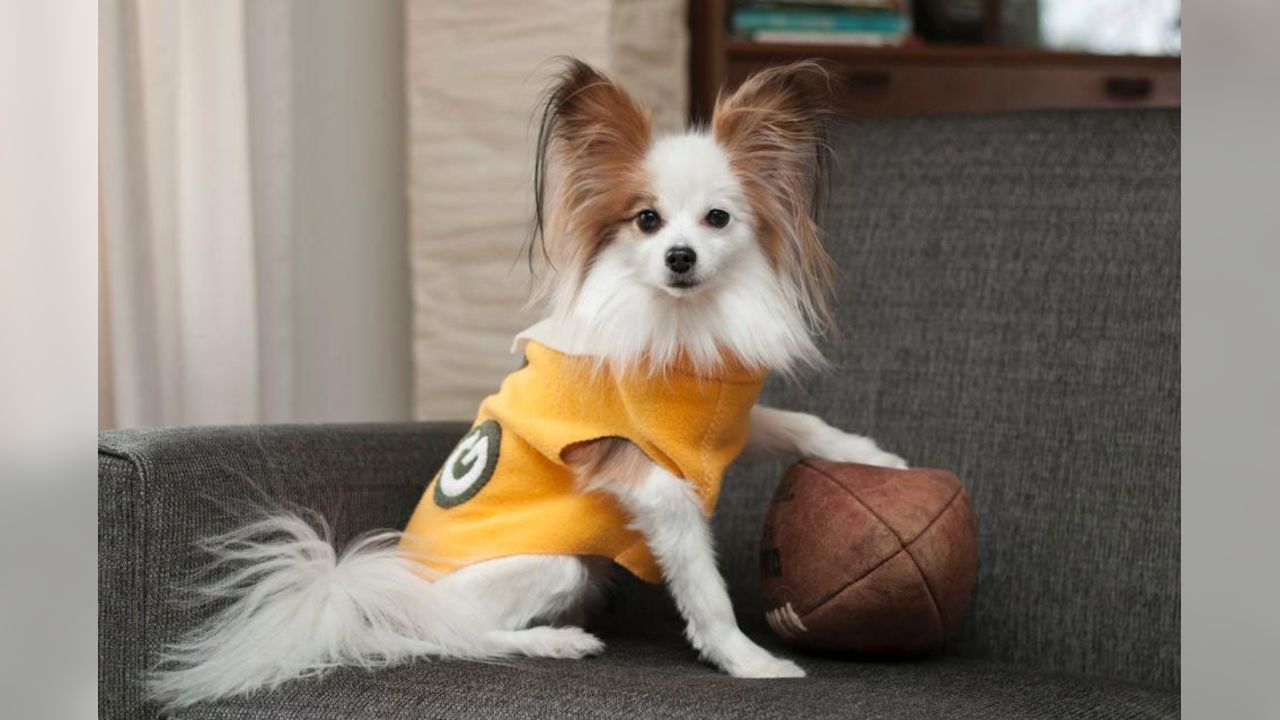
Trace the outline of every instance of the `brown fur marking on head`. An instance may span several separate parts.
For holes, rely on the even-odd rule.
[[[724,148],[753,208],[758,236],[776,269],[794,285],[806,317],[820,331],[832,323],[828,297],[835,266],[823,248],[817,216],[825,187],[825,117],[831,104],[830,73],[817,63],[808,61],[767,69],[747,79],[732,95],[718,97],[712,121],[713,136]]]
[[[547,95],[541,124],[535,182],[536,208],[535,240],[540,234],[544,254],[576,289],[592,260],[617,229],[651,201],[642,164],[653,139],[650,113],[607,76],[581,61],[570,59]],[[538,297],[545,296],[551,278],[546,277]]]

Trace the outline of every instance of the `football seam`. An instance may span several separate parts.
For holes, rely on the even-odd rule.
[[[923,571],[916,556],[911,551],[911,547],[921,539],[943,515],[945,515],[962,493],[958,490],[955,496],[943,507],[937,518],[930,522],[912,542],[903,548],[908,553],[921,577],[933,603],[936,612],[938,616],[939,626],[942,632],[942,642],[945,643],[950,636],[945,618],[942,614],[935,591],[932,586],[929,578]]]
[[[805,613],[806,617],[811,613],[817,610],[845,591],[849,589],[877,571],[884,565],[905,553],[912,559],[912,563],[919,569],[914,557],[910,556],[905,547],[900,547],[898,551],[893,553],[871,568],[858,578],[849,581],[829,593],[810,607]],[[931,591],[929,592],[936,609],[936,600],[933,599]]]
[[[958,483],[953,493],[936,516],[915,536],[909,540],[905,540],[896,530],[881,517],[864,501],[854,492],[839,481],[829,473],[805,460],[802,464],[838,487],[851,497],[896,537],[903,548],[913,543],[926,533],[949,508],[963,490],[963,483]]]
[[[934,590],[916,558],[908,548],[926,534],[941,517],[945,515],[961,494],[964,488],[962,483],[958,483],[953,494],[934,518],[918,533],[910,541],[906,541],[865,502],[855,493],[828,473],[805,460],[802,464],[819,476],[842,490],[885,527],[898,541],[900,546],[899,550],[884,559],[859,577],[850,581],[823,597],[821,601],[814,604],[806,614],[819,608],[876,571],[891,560],[904,553],[910,558],[924,586],[932,604],[944,642],[948,635],[946,625]]]

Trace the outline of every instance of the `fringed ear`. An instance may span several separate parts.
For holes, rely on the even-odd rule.
[[[827,153],[825,121],[831,107],[831,73],[816,62],[808,61],[767,69],[749,78],[731,95],[718,97],[712,121],[713,136],[724,147],[754,209],[758,235],[776,268],[794,287],[802,311],[817,332],[832,324],[828,296],[835,267],[821,244],[820,217],[825,202]]]
[[[558,271],[577,271],[573,277],[576,284],[591,259],[611,236],[617,225],[626,222],[638,195],[645,192],[642,164],[653,139],[650,113],[607,76],[583,62],[569,58],[549,89],[543,108],[535,166],[535,224],[529,248],[531,264],[535,245],[541,247],[544,257],[553,263],[565,263],[571,266]]]

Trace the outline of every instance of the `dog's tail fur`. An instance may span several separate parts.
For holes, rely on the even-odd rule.
[[[363,537],[339,555],[328,538],[296,514],[282,514],[269,517],[208,541],[216,560],[213,567],[226,573],[195,589],[207,599],[231,603],[178,642],[166,647],[148,683],[152,698],[170,708],[276,686],[291,679],[319,674],[339,666],[379,667],[421,656],[491,658],[504,654],[473,631],[485,624],[474,617],[477,610],[450,598],[425,577],[423,567],[396,546],[396,532]]]

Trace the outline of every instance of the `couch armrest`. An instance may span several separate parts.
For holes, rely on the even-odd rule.
[[[468,427],[463,423],[318,426],[253,426],[105,432],[99,436],[99,716],[105,718],[154,717],[154,710],[144,706],[140,682],[150,655],[208,613],[183,606],[179,588],[207,560],[196,547],[197,540],[240,524],[234,509],[248,503],[267,507],[289,505],[317,511],[330,523],[339,544],[366,530],[403,527],[433,473]]]

